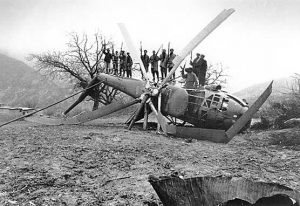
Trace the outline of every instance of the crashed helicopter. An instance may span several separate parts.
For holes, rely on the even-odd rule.
[[[132,99],[123,99],[102,107],[96,110],[80,114],[76,116],[60,119],[55,119],[35,117],[34,116],[26,118],[29,121],[34,121],[50,125],[74,124],[78,124],[90,121],[110,114],[135,104],[139,104],[138,108],[128,121],[128,128],[131,129],[136,121],[144,118],[144,128],[147,129],[148,116],[152,111],[157,118],[158,126],[164,133],[181,137],[186,137],[225,143],[229,142],[235,135],[248,125],[253,115],[262,105],[271,93],[272,89],[272,82],[258,99],[254,102],[250,108],[244,101],[219,89],[203,87],[192,89],[187,89],[176,86],[169,83],[172,76],[188,54],[197,46],[214,30],[234,12],[234,9],[228,9],[223,11],[214,19],[188,43],[186,47],[176,57],[173,62],[174,66],[165,79],[160,83],[156,84],[150,81],[144,68],[138,53],[128,32],[124,24],[118,24],[123,35],[128,49],[135,60],[140,66],[143,78],[143,80],[139,79],[127,78],[115,76],[103,73],[98,74],[88,85],[86,90],[81,94],[77,101],[68,108],[64,113],[65,115],[88,96],[94,86],[102,82],[109,86],[113,87],[130,96]],[[186,122],[190,126],[178,125],[174,118],[178,119],[185,123]]]

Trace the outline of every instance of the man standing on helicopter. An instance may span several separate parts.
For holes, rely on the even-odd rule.
[[[183,86],[187,89],[193,89],[197,88],[199,84],[198,79],[196,75],[192,70],[192,68],[186,68],[185,70],[187,73],[188,74],[184,74],[184,70],[182,69],[181,74],[182,72],[182,76],[185,80],[185,86]]]
[[[126,73],[128,78],[132,78],[132,69],[133,61],[131,57],[129,52],[127,52],[126,61]]]
[[[157,81],[159,81],[158,66],[159,57],[157,55],[155,51],[153,51],[153,55],[150,57],[151,71],[153,78],[154,83],[155,81],[155,76],[157,77]]]
[[[191,60],[190,64],[193,68],[193,72],[195,73],[199,80],[199,84],[203,86],[204,86],[205,82],[205,80],[207,69],[207,61],[204,59],[205,55],[197,53],[197,57],[192,61]]]
[[[163,81],[164,77],[165,79],[167,75],[167,58],[168,60],[167,54],[165,49],[163,49],[162,52],[159,57],[160,63],[161,73],[161,77]]]
[[[175,59],[176,55],[174,53],[174,49],[170,49],[170,53],[168,57],[167,66],[169,72],[173,69],[174,65],[173,60]],[[174,81],[175,79],[175,73],[173,73],[172,78]]]

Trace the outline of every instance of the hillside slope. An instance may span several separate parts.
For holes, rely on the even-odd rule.
[[[29,106],[33,107],[38,106],[40,107],[53,102],[53,100],[59,99],[67,94],[67,90],[61,88],[41,75],[23,62],[7,56],[0,54],[0,102],[8,105],[15,106]]]
[[[292,84],[293,78],[291,77],[285,77],[287,78],[283,78],[274,80],[272,93],[269,99],[271,99],[277,101],[282,100],[280,99],[285,98],[286,94],[289,93],[291,84]],[[250,103],[251,103],[256,100],[261,93],[265,90],[270,82],[263,82],[265,83],[256,84],[252,86],[246,88],[234,93],[234,95],[235,95],[243,99],[245,99]]]

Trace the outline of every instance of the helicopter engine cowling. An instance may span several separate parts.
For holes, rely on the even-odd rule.
[[[171,116],[174,117],[178,118],[182,117],[185,113],[187,109],[188,105],[188,94],[186,90],[185,89],[169,85],[163,89],[162,90],[162,100],[161,109],[163,114],[166,115],[166,114]]]

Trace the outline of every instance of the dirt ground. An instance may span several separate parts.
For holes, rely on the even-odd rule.
[[[206,141],[195,141],[189,142],[184,139],[168,137],[156,134],[155,131],[143,131],[137,126],[130,131],[124,125],[125,117],[98,120],[84,125],[74,126],[46,126],[22,121],[0,128],[0,205],[102,205],[106,206],[141,205],[155,206],[161,204],[154,190],[148,181],[148,175],[160,176],[169,175],[176,171],[185,177],[204,176],[216,176],[220,175],[244,177],[256,180],[279,183],[300,191],[300,129],[290,129],[275,131],[252,132],[236,136],[229,144],[219,144]]]

